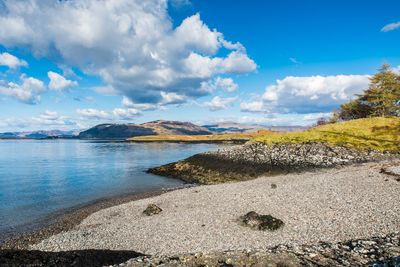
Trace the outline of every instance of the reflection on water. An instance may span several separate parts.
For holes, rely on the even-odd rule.
[[[148,174],[144,172],[148,168],[182,159],[197,153],[215,149],[218,147],[212,144],[172,144],[162,143],[140,144],[88,142],[90,141],[68,140],[43,141],[37,140],[5,140],[0,142],[0,233],[10,232],[19,227],[43,218],[56,211],[92,201],[100,198],[116,196],[127,193],[145,192],[182,185],[181,181]]]

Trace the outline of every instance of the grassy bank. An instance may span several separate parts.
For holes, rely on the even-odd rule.
[[[274,132],[259,136],[254,137],[252,141],[257,142],[261,142],[270,144],[283,143],[321,142],[325,142],[336,145],[344,145],[352,148],[392,152],[400,152],[400,118],[388,118],[376,117],[372,118],[360,119],[332,124],[325,125],[316,127],[305,131],[299,132],[280,133]]]
[[[166,135],[144,136],[140,136],[127,139],[128,141],[135,142],[185,142],[189,143],[204,142],[245,142],[259,136],[263,136],[271,133],[271,131],[263,130],[258,131],[250,133],[228,133],[224,134],[204,135]]]

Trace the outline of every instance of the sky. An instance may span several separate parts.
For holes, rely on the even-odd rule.
[[[288,0],[273,1],[251,0],[67,0],[0,0],[0,131],[27,131],[43,129],[85,129],[100,123],[141,123],[158,119],[188,121],[200,124],[207,124],[226,121],[267,125],[310,125],[319,118],[329,116],[332,111],[367,88],[371,76],[385,63],[389,63],[395,71],[400,71],[400,1]]]

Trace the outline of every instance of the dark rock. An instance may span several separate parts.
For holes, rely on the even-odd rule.
[[[244,225],[254,229],[260,230],[264,231],[265,230],[275,231],[282,227],[285,223],[281,220],[273,217],[274,216],[268,215],[261,215],[255,212],[256,211],[251,211],[245,215],[240,218],[240,222]]]
[[[155,204],[149,204],[145,210],[142,212],[148,216],[150,216],[158,214],[163,210]]]
[[[275,184],[271,184],[271,188],[274,189],[278,188],[277,187],[277,185]]]

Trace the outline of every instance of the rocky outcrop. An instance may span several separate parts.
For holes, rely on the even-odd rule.
[[[162,212],[162,209],[155,204],[149,204],[145,210],[144,209],[143,214],[148,215],[146,216],[150,216],[158,214]]]
[[[273,231],[277,230],[283,226],[284,224],[285,223],[281,220],[273,217],[274,216],[268,215],[261,215],[254,211],[251,211],[246,214],[239,219],[241,225],[249,227],[256,230],[260,230],[262,231],[266,230]]]
[[[262,143],[253,143],[221,149],[217,151],[198,154],[181,161],[154,168],[148,170],[148,172],[159,175],[181,179],[190,182],[204,184],[214,184],[232,181],[240,181],[252,179],[265,174],[272,174],[286,172],[307,170],[317,168],[322,168],[331,167],[353,163],[370,161],[375,159],[387,157],[388,155],[373,151],[361,151],[342,146],[335,146],[325,143],[320,143],[310,142],[308,143],[296,143],[274,144],[270,145]]]
[[[180,255],[173,257],[139,257],[128,261],[119,265],[125,267],[152,266],[260,266],[285,266],[289,267],[300,266],[372,266],[379,267],[400,265],[400,232],[388,235],[337,243],[329,243],[325,242],[312,245],[294,246],[281,245],[270,249],[202,253],[184,255]]]

